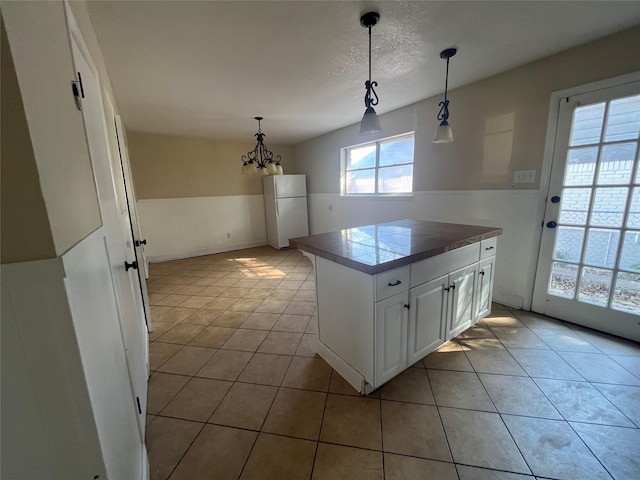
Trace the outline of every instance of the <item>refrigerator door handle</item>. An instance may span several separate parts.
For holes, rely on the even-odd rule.
[[[276,199],[275,204],[275,209],[276,217],[279,217],[279,215],[278,202]]]

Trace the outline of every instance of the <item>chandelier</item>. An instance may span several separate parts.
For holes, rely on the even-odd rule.
[[[254,117],[258,122],[258,131],[255,135],[257,139],[257,143],[254,149],[241,157],[243,164],[241,172],[246,175],[258,174],[263,176],[270,175],[283,175],[283,169],[280,163],[282,157],[278,154],[274,162],[274,154],[264,145],[263,141],[265,134],[261,132],[260,123],[263,117]]]

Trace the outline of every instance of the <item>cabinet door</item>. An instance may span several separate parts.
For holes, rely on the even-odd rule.
[[[447,311],[447,302],[448,296],[446,290],[449,284],[449,276],[445,275],[431,281],[410,289],[410,302],[407,363],[411,365],[430,353],[445,341],[445,331]]]
[[[476,322],[487,315],[491,312],[493,283],[495,266],[495,256],[493,256],[481,261],[479,264],[478,278],[477,282],[476,295],[477,309]]]
[[[407,309],[408,301],[408,292],[406,291],[376,303],[376,331],[375,387],[379,386],[395,376],[406,368],[407,323],[408,319]]]
[[[477,309],[474,304],[474,293],[476,285],[476,280],[478,272],[478,263],[456,271],[449,275],[449,292],[452,296],[451,307],[451,314],[449,317],[449,325],[447,335],[447,339],[451,339],[471,326],[475,323]]]

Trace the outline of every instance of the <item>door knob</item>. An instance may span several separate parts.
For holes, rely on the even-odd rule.
[[[138,266],[137,261],[132,261],[134,262],[129,263],[125,261],[125,269],[127,272],[130,268],[137,269],[138,269]]]
[[[546,225],[547,227],[551,229],[555,228],[557,224],[556,223],[555,221],[549,221]]]
[[[551,202],[555,204],[555,203],[559,203],[560,199],[560,197],[558,196],[554,196],[551,198]]]

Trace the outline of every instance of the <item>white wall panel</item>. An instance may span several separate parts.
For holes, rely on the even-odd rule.
[[[537,211],[539,199],[537,190],[476,190],[472,191],[445,191],[417,192],[411,197],[378,198],[374,197],[364,198],[342,197],[338,194],[310,194],[308,199],[311,234],[315,234],[344,228],[409,218],[424,220],[498,227],[503,228],[503,235],[499,237],[494,292],[494,300],[516,307],[528,307],[530,302],[541,226]]]
[[[2,416],[1,440],[2,444],[2,478],[21,480],[44,478],[55,480],[106,477],[107,469],[102,456],[98,430],[93,413],[90,396],[82,363],[80,342],[76,335],[63,279],[65,274],[62,260],[55,259],[2,265],[2,300],[1,304],[2,356],[1,364]]]
[[[160,261],[228,251],[267,244],[263,195],[249,195],[247,196],[228,196],[164,199],[146,199],[137,201],[143,239],[147,240],[145,251],[151,261]]]

